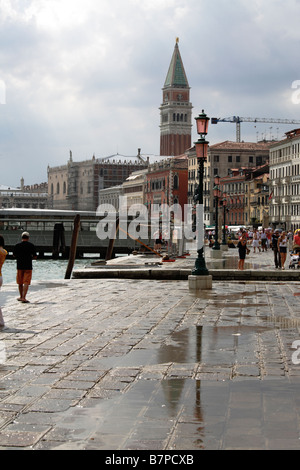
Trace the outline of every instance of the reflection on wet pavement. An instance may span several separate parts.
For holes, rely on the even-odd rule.
[[[0,392],[0,448],[18,447],[40,449],[145,449],[149,450],[252,449],[300,448],[300,364],[293,362],[293,343],[300,339],[300,314],[299,301],[300,283],[216,282],[210,291],[191,293],[185,281],[149,282],[145,280],[87,281],[76,282],[48,285],[47,289],[32,289],[32,302],[29,306],[20,305],[15,299],[4,307],[9,328],[1,333],[7,352],[8,361],[0,367],[1,388]]]
[[[189,304],[189,314],[175,330],[160,341],[148,334],[148,342],[138,345],[122,357],[103,357],[99,363],[103,368],[113,368],[106,396],[99,390],[102,400],[96,399],[97,394],[84,402],[84,408],[69,411],[67,421],[84,430],[89,422],[89,439],[78,443],[79,447],[87,449],[157,450],[161,449],[180,450],[225,449],[298,449],[300,432],[300,410],[299,406],[300,370],[291,363],[291,341],[299,336],[300,316],[291,317],[287,302],[293,295],[293,290],[279,284],[269,285],[267,288],[241,283],[235,286],[234,292],[223,293],[221,302],[217,289],[194,296],[194,301]],[[117,375],[121,382],[110,382]],[[273,296],[269,298],[267,290],[272,290]],[[65,429],[66,423],[62,421],[61,426]]]
[[[209,258],[206,260],[207,268],[210,269],[231,269],[236,270],[238,266],[238,256],[226,256],[221,259],[213,259]],[[273,264],[269,263],[265,259],[263,260],[249,259],[245,261],[244,270],[253,269],[270,269],[270,267],[273,267]]]
[[[126,450],[157,450],[161,449],[180,450],[223,449],[299,449],[298,398],[300,381],[296,380],[287,384],[285,381],[275,380],[264,381],[214,382],[188,379],[170,379],[161,381],[140,380],[133,385],[127,393],[119,397],[108,400],[95,401],[95,405],[84,409],[77,409],[71,413],[63,424],[66,439],[74,427],[82,431],[88,439],[85,444],[80,444],[79,439],[83,437],[79,431],[78,436],[78,447],[87,449]],[[291,406],[285,407],[286,398],[289,397]]]

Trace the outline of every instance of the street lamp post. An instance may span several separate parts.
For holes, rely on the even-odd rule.
[[[226,207],[226,198],[225,198],[221,200],[221,201],[223,208],[223,233],[222,244],[223,246],[227,246],[226,237],[226,212],[229,210]]]
[[[220,250],[220,245],[218,240],[219,230],[219,215],[218,211],[219,205],[219,186],[220,178],[221,177],[217,176],[215,178],[215,182],[216,184],[213,189],[214,189],[215,203],[215,241],[212,250]]]
[[[223,252],[228,250],[228,243],[226,237],[226,214],[230,213],[229,212],[229,209],[227,209],[227,202],[226,195],[227,194],[223,193],[223,199],[220,200],[221,205],[223,208],[223,232],[221,248]]]
[[[208,143],[206,140],[208,125],[210,118],[209,119],[202,109],[202,113],[196,118],[197,130],[199,136],[198,140],[195,144],[198,165],[199,177],[199,184],[194,199],[196,203],[198,239],[197,240],[197,251],[198,255],[195,262],[195,266],[192,272],[192,276],[189,276],[189,286],[193,289],[210,289],[212,286],[212,279],[206,266],[204,254],[204,215],[203,194],[204,164],[207,159]]]

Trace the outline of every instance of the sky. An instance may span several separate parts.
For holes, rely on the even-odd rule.
[[[136,155],[139,147],[143,154],[159,155],[160,133],[160,119],[159,108],[162,102],[162,90],[177,38],[180,51],[191,90],[190,98],[194,118],[204,109],[209,117],[227,118],[232,116],[300,120],[300,76],[299,53],[300,31],[299,25],[300,0],[84,0],[0,0],[0,185],[19,186],[22,176],[27,184],[47,182],[47,167],[66,164],[71,149],[74,161],[105,157],[113,154]],[[292,125],[241,123],[242,140],[255,142],[264,138],[282,138],[284,133],[300,125]],[[211,144],[236,139],[236,125],[226,122],[210,126],[207,138]],[[194,124],[192,142],[198,138]]]

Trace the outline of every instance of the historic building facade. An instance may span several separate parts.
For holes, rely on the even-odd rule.
[[[210,220],[210,224],[214,224],[215,218],[213,187],[215,177],[218,176],[221,178],[236,173],[232,173],[236,170],[256,168],[268,163],[269,159],[269,150],[273,142],[267,142],[265,141],[256,143],[248,142],[236,142],[226,141],[210,146],[208,153],[208,161],[209,171],[205,179],[209,191],[210,189],[209,204],[209,215],[206,217]]]
[[[79,162],[74,162],[70,151],[70,158],[67,164],[63,166],[48,168],[48,184],[49,206],[58,209],[89,211],[96,210],[99,204],[99,191],[113,186],[119,186],[125,181],[132,172],[140,169],[144,169],[148,167],[148,161],[142,157],[139,150],[137,157],[128,157],[117,154],[109,157],[96,159],[95,156],[90,160]]]
[[[270,222],[275,227],[280,227],[294,230],[300,228],[300,129],[296,129],[286,133],[286,138],[272,145],[270,151],[270,180],[269,184],[270,188],[269,204],[270,208],[269,210]]]
[[[19,188],[13,188],[2,185],[0,185],[0,208],[13,208],[40,209],[44,209],[48,208],[48,194],[47,183],[38,184],[25,186],[23,177],[21,179],[21,184]]]
[[[148,210],[153,211],[155,205],[167,205],[171,207],[176,204],[181,206],[182,212],[182,216],[184,216],[184,207],[188,202],[188,159],[186,155],[166,159],[160,162],[157,162],[149,166],[147,174],[145,195],[146,199],[146,203]]]
[[[160,155],[167,156],[175,156],[182,155],[187,149],[191,147],[192,119],[192,105],[190,102],[190,89],[180,53],[177,40],[165,82],[163,88],[163,101],[160,107]]]
[[[123,184],[123,195],[127,200],[127,208],[135,204],[144,205],[146,201],[145,198],[146,184],[148,169],[136,171],[129,176]]]
[[[231,225],[252,226],[257,227],[261,225],[265,227],[269,226],[268,207],[269,189],[268,185],[269,175],[269,165],[266,164],[256,168],[250,168],[234,169],[229,172],[228,176],[219,179],[219,187],[218,198],[221,206],[225,207],[226,224]],[[216,198],[214,201],[214,211],[216,204]]]

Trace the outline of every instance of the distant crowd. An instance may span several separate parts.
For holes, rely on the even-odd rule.
[[[252,248],[254,253],[266,252],[271,249],[274,254],[274,264],[276,269],[285,269],[285,265],[287,257],[287,253],[290,253],[291,258],[290,267],[300,267],[300,229],[298,229],[294,232],[291,230],[286,231],[282,229],[263,228],[259,229],[247,229],[242,227],[236,232],[227,232],[227,243],[229,248],[238,248],[240,260],[239,269],[244,269],[244,262],[246,255],[250,253],[250,248]],[[207,233],[207,237],[209,241],[209,246],[213,246],[214,242],[214,231]]]

